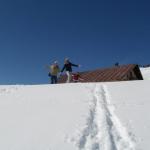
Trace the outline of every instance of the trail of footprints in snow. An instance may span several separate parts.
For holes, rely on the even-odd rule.
[[[134,145],[134,143],[126,130],[121,124],[114,112],[114,107],[110,104],[109,100],[109,96],[106,87],[103,85],[99,86],[97,84],[93,92],[93,100],[86,126],[82,132],[79,140],[77,144],[79,150],[135,150]]]

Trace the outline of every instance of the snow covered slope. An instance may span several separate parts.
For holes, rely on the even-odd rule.
[[[144,80],[150,80],[150,67],[143,68],[141,67],[140,69],[143,76]]]
[[[25,86],[21,85],[7,86],[0,86],[0,149],[3,150],[149,150],[150,148],[150,141],[149,143],[150,135],[149,133],[150,127],[149,109],[150,105],[150,95],[149,91],[150,87],[150,81],[143,81],[118,82],[108,83],[85,83],[53,85],[39,85]]]

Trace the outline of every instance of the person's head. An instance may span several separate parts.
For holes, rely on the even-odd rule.
[[[56,61],[58,60],[54,61],[52,65],[54,66],[58,66],[58,61]]]
[[[65,58],[64,62],[65,64],[69,63],[69,58]]]
[[[58,65],[58,61],[56,61],[58,60],[54,61],[55,62],[53,63]]]

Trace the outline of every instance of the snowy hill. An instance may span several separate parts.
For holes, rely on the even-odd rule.
[[[150,87],[150,80],[144,80],[142,81],[131,81],[107,83],[84,83],[53,85],[39,85],[25,86],[21,85],[7,86],[0,86],[0,142],[0,149],[3,150],[150,150],[150,145],[149,141],[150,137],[149,131],[150,127],[149,109],[150,105],[150,95],[149,91]]]
[[[145,80],[150,80],[150,67],[145,67],[147,68],[140,68],[142,74]]]

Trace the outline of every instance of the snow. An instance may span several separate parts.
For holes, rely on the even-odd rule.
[[[143,68],[141,67],[140,69],[145,80],[150,80],[150,67]]]
[[[143,76],[145,80],[137,81],[114,82],[94,83],[77,83],[50,85],[0,85],[0,149],[3,150],[150,150],[150,145],[149,141],[150,137],[149,131],[150,127],[149,109],[150,105],[150,92],[149,94],[150,85],[149,76],[150,69],[146,68],[142,69]]]

